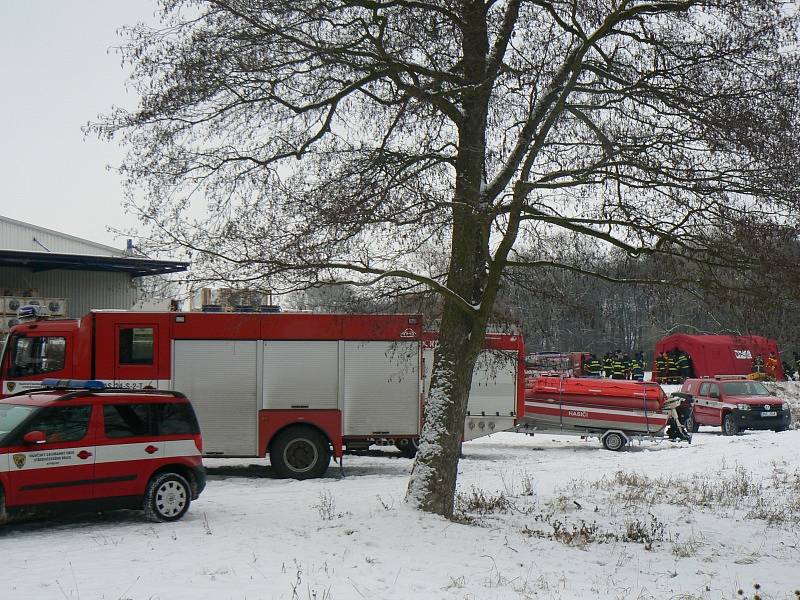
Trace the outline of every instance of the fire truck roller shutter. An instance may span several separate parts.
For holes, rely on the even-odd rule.
[[[419,366],[420,342],[348,341],[344,345],[344,374],[343,427],[345,436],[361,436],[380,435],[385,438],[394,435],[416,435],[419,428],[420,371]]]
[[[337,409],[339,390],[339,341],[264,341],[263,364],[263,409]]]
[[[257,440],[258,390],[257,341],[207,340],[175,340],[173,347],[173,389],[184,393],[190,398],[198,418],[204,445],[204,453],[209,455],[258,456]]]

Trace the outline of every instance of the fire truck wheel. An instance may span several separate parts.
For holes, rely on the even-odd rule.
[[[407,439],[405,444],[401,444],[399,443],[395,444],[397,448],[404,457],[409,458],[415,458],[419,445],[419,441],[417,437],[412,439],[408,440]]]
[[[191,501],[191,487],[187,480],[178,473],[164,472],[153,476],[147,486],[144,499],[144,511],[147,518],[155,522],[169,522],[179,520],[187,511]]]
[[[325,473],[329,465],[331,454],[328,442],[319,432],[309,427],[300,426],[287,429],[277,436],[270,449],[270,459],[272,467],[281,478],[308,479],[320,477]]]
[[[624,436],[620,433],[616,432],[609,432],[603,436],[602,441],[603,446],[608,450],[614,451],[618,451],[622,449],[626,444],[626,440]]]
[[[739,434],[739,428],[735,417],[732,413],[728,413],[724,415],[722,423],[722,431],[724,435],[729,436],[733,436]]]

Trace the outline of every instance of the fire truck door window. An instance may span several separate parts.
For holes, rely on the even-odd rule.
[[[41,411],[25,426],[23,431],[19,433],[19,441],[27,433],[33,431],[42,431],[45,435],[47,443],[75,442],[83,439],[87,432],[92,406],[86,404],[85,406],[59,407],[46,408]]]
[[[698,395],[701,396],[706,396],[708,395],[708,391],[709,385],[708,383],[702,383],[700,386]]]
[[[126,404],[122,405],[107,405],[103,406],[104,418],[104,429],[106,437],[111,438],[134,437],[147,435],[153,433],[151,424],[149,404]]]
[[[154,332],[153,328],[149,327],[119,328],[119,364],[124,365],[149,365],[153,364]]]
[[[8,375],[12,377],[35,375],[62,370],[65,364],[66,341],[65,337],[16,337],[12,342],[9,370]]]

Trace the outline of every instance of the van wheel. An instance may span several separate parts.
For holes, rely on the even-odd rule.
[[[169,522],[178,520],[188,511],[191,500],[191,488],[189,483],[182,475],[172,472],[165,472],[153,476],[148,484],[145,494],[143,506],[146,518],[155,522]]]
[[[413,458],[416,456],[419,446],[419,442],[418,438],[414,438],[407,440],[407,444],[395,444],[401,455],[407,458]]]
[[[618,451],[622,449],[627,443],[625,437],[621,434],[617,432],[609,432],[603,436],[602,441],[603,446],[608,450],[614,451]]]
[[[273,442],[270,449],[270,459],[272,467],[281,478],[309,479],[323,476],[327,470],[330,462],[331,452],[327,440],[316,430],[310,427],[301,426],[287,429],[278,435]]]
[[[735,417],[732,413],[728,413],[724,415],[722,425],[722,431],[724,435],[729,436],[733,436],[739,434],[739,428]]]
[[[8,522],[8,516],[6,508],[5,501],[4,490],[0,485],[0,525],[4,524]]]

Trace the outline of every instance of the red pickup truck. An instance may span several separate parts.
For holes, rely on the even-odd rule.
[[[727,376],[721,375],[714,378],[688,379],[683,383],[681,394],[691,405],[691,415],[687,420],[687,428],[696,433],[700,425],[720,426],[724,435],[735,435],[745,429],[783,431],[789,428],[791,420],[791,414],[788,402],[775,396],[760,382],[749,380],[743,376]]]

